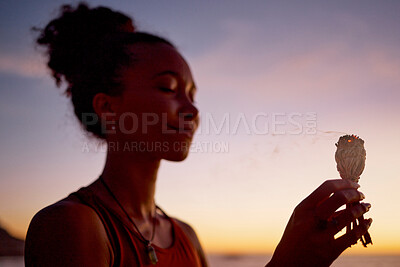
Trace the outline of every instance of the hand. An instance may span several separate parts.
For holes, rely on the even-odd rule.
[[[333,238],[339,231],[361,216],[369,210],[371,204],[363,203],[359,203],[345,210],[337,211],[342,205],[357,202],[365,198],[363,194],[356,189],[360,186],[350,181],[340,179],[338,180],[327,180],[297,206],[294,211],[287,225],[282,238],[275,251],[270,263],[266,266],[330,266],[335,259],[346,249],[357,242],[360,237],[366,233],[373,219],[364,220],[352,230],[337,239]]]

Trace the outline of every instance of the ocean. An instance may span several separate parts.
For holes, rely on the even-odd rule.
[[[336,260],[331,266],[336,267],[400,267],[400,255],[392,256],[370,256],[364,255],[362,256],[343,256]],[[270,255],[208,255],[208,259],[211,267],[223,267],[227,266],[232,267],[259,267],[264,266],[268,262],[271,257]]]
[[[270,258],[272,256],[264,255],[218,255],[214,254],[212,255],[208,255],[208,259],[210,267],[263,267]],[[400,267],[400,255],[392,256],[368,256],[341,256],[338,260],[334,262],[333,267]],[[23,257],[0,257],[0,267],[23,267],[24,265]]]

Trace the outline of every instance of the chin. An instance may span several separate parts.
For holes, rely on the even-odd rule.
[[[169,144],[164,147],[165,149],[160,156],[161,156],[161,158],[169,161],[173,161],[177,162],[185,160],[188,156],[190,151],[191,139],[190,141],[186,140],[182,141],[183,140],[179,140],[177,141],[169,142],[167,143]]]
[[[162,158],[165,160],[171,161],[178,162],[185,160],[188,156],[189,155],[189,151],[180,151],[178,152],[172,152],[164,154]]]

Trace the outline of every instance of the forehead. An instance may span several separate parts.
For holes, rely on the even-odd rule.
[[[174,72],[180,75],[185,81],[192,82],[192,77],[190,69],[187,63],[178,51],[174,48],[167,44],[161,43],[140,43],[131,45],[127,48],[132,57],[134,62],[128,71],[132,74],[139,75],[142,77],[154,77],[156,74],[168,71]]]

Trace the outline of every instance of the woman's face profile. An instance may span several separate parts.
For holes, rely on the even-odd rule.
[[[196,89],[189,66],[176,49],[166,44],[160,43],[151,44],[145,43],[131,45],[128,49],[132,50],[133,58],[131,65],[121,70],[119,80],[123,87],[117,114],[118,122],[115,138],[122,145],[126,146],[127,151],[145,152],[153,157],[175,161],[181,161],[187,157],[189,147],[199,122],[198,110],[194,105]]]

